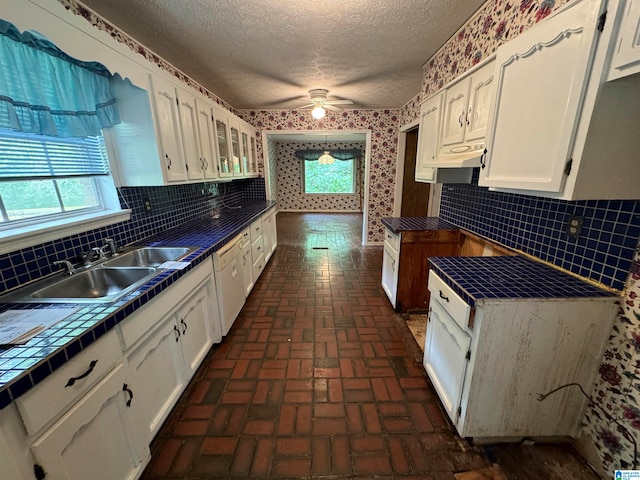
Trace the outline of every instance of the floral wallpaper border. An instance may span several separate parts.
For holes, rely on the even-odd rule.
[[[144,57],[146,60],[162,69],[183,83],[191,87],[203,95],[235,114],[238,115],[237,110],[233,107],[209,91],[143,45],[85,6],[80,4],[74,0],[57,0],[67,10],[83,18],[96,28],[109,34],[114,40],[125,45],[133,52]]]

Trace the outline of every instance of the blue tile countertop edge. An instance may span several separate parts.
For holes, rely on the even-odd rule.
[[[230,241],[262,214],[275,207],[276,202],[266,201],[244,205],[240,208],[232,208],[224,212],[217,218],[203,218],[180,226],[139,242],[139,246],[172,246],[199,247],[181,260],[190,264],[182,270],[164,270],[133,292],[114,302],[90,304],[0,304],[0,313],[10,309],[33,309],[78,308],[71,316],[34,337],[26,344],[0,350],[0,409],[4,408],[26,392],[130,315]]]
[[[519,256],[486,256],[482,257],[429,257],[432,270],[466,302],[473,308],[488,299],[539,298],[574,298],[619,297],[616,293],[603,289],[547,265]]]
[[[459,227],[437,217],[385,217],[380,220],[384,226],[388,228],[395,234],[401,233],[403,231],[419,231],[459,229]]]

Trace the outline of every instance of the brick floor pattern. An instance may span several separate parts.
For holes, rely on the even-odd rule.
[[[147,479],[290,479],[311,478],[455,480],[454,473],[491,466],[487,459],[455,435],[425,375],[411,337],[400,316],[394,312],[381,287],[382,247],[362,247],[361,242],[362,216],[357,214],[305,214],[279,213],[277,219],[279,245],[227,337],[211,351],[152,445],[152,460],[142,478]]]

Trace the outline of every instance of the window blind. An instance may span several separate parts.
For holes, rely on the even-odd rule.
[[[17,180],[58,177],[65,177],[103,175],[109,174],[109,166],[102,136],[63,138],[0,130],[0,180]]]

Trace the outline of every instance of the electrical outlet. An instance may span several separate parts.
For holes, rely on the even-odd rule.
[[[152,206],[149,198],[147,197],[146,196],[143,200],[144,209],[146,213],[151,213],[152,211]]]
[[[581,216],[572,215],[569,219],[566,228],[566,232],[570,237],[574,238],[578,238],[584,221],[584,218]]]

